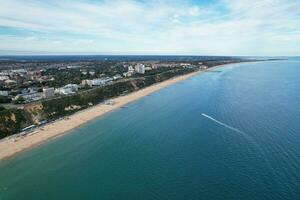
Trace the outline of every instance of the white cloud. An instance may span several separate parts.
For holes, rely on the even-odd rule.
[[[25,1],[17,0],[0,0],[0,26],[12,28],[22,31],[22,34],[15,34],[12,38],[11,33],[0,34],[0,50],[22,50],[39,51],[44,50],[56,52],[59,45],[61,52],[110,52],[114,53],[187,54],[251,55],[277,55],[300,54],[300,40],[299,36],[300,30],[300,0],[243,0],[239,1],[221,0],[212,5],[191,4],[186,1],[150,0],[146,2],[142,2],[131,0],[123,0],[95,2],[75,1],[45,1],[41,2],[32,0]]]

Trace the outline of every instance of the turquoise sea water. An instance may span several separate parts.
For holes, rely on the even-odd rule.
[[[300,199],[300,60],[236,64],[221,68],[214,72],[205,73],[173,85],[131,104],[126,108],[113,112],[102,118],[97,119],[61,137],[0,163],[0,200],[13,199],[39,200],[70,199],[74,200],[101,199],[127,200],[168,199],[172,200],[193,199],[213,200],[236,199],[252,200],[265,199],[275,200],[292,199]]]

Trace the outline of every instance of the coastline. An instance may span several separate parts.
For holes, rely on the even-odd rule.
[[[108,113],[140,99],[148,95],[166,87],[173,84],[187,79],[198,74],[208,71],[210,71],[228,64],[224,64],[222,65],[218,65],[210,68],[205,71],[198,71],[187,74],[180,76],[175,77],[165,81],[161,82],[155,84],[137,91],[131,93],[124,96],[120,96],[109,100],[115,101],[113,105],[99,104],[94,106],[75,113],[68,117],[54,122],[50,124],[46,124],[45,126],[36,128],[37,133],[30,135],[30,134],[22,138],[17,141],[13,138],[11,138],[0,140],[0,161],[11,157],[25,150],[32,148],[41,144],[49,140],[68,133],[72,130],[98,117],[103,116]]]

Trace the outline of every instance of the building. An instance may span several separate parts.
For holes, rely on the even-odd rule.
[[[114,76],[113,75],[113,80],[117,80],[122,78],[122,76],[118,74]]]
[[[9,76],[3,75],[5,76],[0,76],[0,81],[4,81],[9,80]]]
[[[141,64],[137,64],[135,67],[135,72],[142,74],[146,73],[145,72],[145,65]]]
[[[19,74],[23,74],[27,73],[27,70],[22,68],[23,69],[16,69],[10,71],[13,73]]]
[[[42,93],[38,92],[37,92],[36,88],[24,88],[19,95],[15,96],[15,100],[18,100],[21,96],[25,101],[26,102],[34,101],[42,99]]]
[[[134,73],[135,69],[134,71],[134,68],[131,66],[128,67],[128,72],[133,73]]]
[[[23,94],[36,93],[37,92],[36,88],[25,88],[23,89],[22,89],[21,93]]]
[[[124,75],[122,76],[127,77],[131,77],[133,73],[130,72],[126,72],[122,74]]]
[[[50,98],[55,96],[55,89],[53,88],[43,88],[43,97],[46,98]]]
[[[73,92],[71,88],[67,88],[61,87],[63,88],[59,88],[55,90],[56,95],[57,94],[64,95],[70,95],[76,93],[74,92]]]
[[[70,88],[73,90],[71,91],[77,92],[79,88],[80,87],[76,84],[68,84],[63,87],[65,88]]]
[[[91,85],[91,80],[82,80],[81,84],[82,86]]]
[[[131,66],[128,66],[128,71],[124,73],[123,74],[124,77],[130,77],[135,73],[135,69]]]
[[[74,69],[81,68],[81,66],[73,65],[69,65],[71,66],[67,66],[67,69]]]
[[[9,95],[9,91],[0,91],[0,96],[8,96]]]
[[[89,71],[89,74],[92,76],[94,76],[96,72],[94,71]]]
[[[64,87],[59,88],[55,90],[55,93],[63,95],[67,95],[74,94],[78,91],[79,88],[77,84],[67,84],[69,85],[65,85]]]
[[[153,69],[149,66],[147,67],[145,67],[145,71],[151,71]]]
[[[180,66],[183,67],[188,67],[192,64],[188,63],[180,63]]]
[[[35,101],[42,99],[42,93],[37,92],[33,92],[33,93],[20,94],[14,97],[16,98],[13,99],[17,100],[21,97],[24,98],[24,99],[26,102]]]
[[[6,70],[0,72],[0,76],[9,76],[9,72]]]
[[[5,85],[13,85],[17,83],[15,80],[9,80],[11,79],[7,80],[4,81]]]
[[[152,69],[158,69],[158,67],[159,67],[157,63],[153,63],[152,65]]]
[[[198,68],[201,70],[206,70],[208,67],[206,65],[202,65]]]
[[[88,80],[84,80],[82,81],[82,85],[89,85],[90,87],[95,86],[99,86],[104,85],[112,81],[113,79],[114,78],[105,77],[107,78],[103,78]]]
[[[88,72],[85,70],[81,70],[81,72],[83,75],[87,75]]]

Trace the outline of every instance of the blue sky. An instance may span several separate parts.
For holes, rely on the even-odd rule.
[[[300,0],[188,0],[100,0],[45,0],[41,1],[27,0],[0,0],[0,54],[131,54],[170,54],[193,55],[241,55],[264,56],[291,56],[300,55]]]

